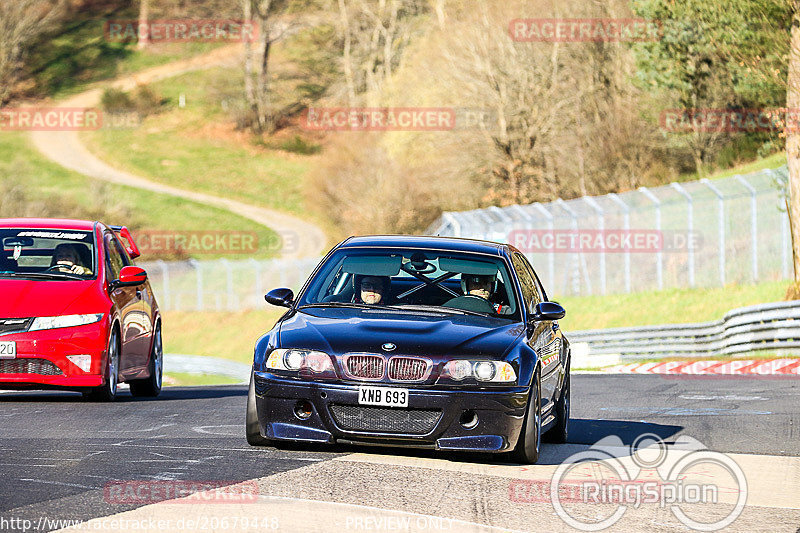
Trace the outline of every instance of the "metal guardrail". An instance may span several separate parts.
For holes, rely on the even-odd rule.
[[[673,356],[692,357],[702,357],[739,354],[757,351],[770,351],[777,355],[800,351],[800,300],[756,305],[732,310],[722,320],[704,323],[664,325],[580,331],[568,333],[571,344],[585,354],[586,360],[591,361],[593,357],[612,354],[619,355],[621,360],[637,360]]]

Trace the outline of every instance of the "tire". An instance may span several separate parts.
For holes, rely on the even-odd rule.
[[[134,380],[130,382],[130,388],[131,394],[135,397],[157,397],[161,391],[163,378],[163,348],[160,322],[156,328],[154,334],[151,352],[148,365],[150,373],[150,377],[139,380]]]
[[[530,396],[528,402],[528,406],[523,425],[516,447],[510,455],[513,461],[523,464],[534,464],[538,461],[541,443],[541,382],[540,373],[538,368],[533,379]]]
[[[84,397],[90,401],[103,402],[111,402],[116,399],[118,387],[119,358],[120,348],[119,335],[118,330],[114,328],[109,339],[105,369],[104,384],[89,391],[84,393]]]
[[[256,407],[254,377],[251,371],[251,376],[247,400],[246,423],[246,436],[248,444],[252,446],[267,446],[271,445],[271,441],[262,436]]]
[[[568,437],[570,410],[570,397],[571,383],[569,363],[568,364],[563,389],[561,395],[556,403],[554,407],[556,419],[555,425],[545,433],[544,438],[547,442],[558,443],[562,444],[567,442]]]

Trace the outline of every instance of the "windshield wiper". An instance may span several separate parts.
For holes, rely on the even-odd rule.
[[[387,308],[387,306],[363,304],[356,303],[338,302],[320,302],[318,303],[308,304],[298,307],[300,310],[308,308],[324,308],[328,307],[343,308],[372,309],[381,308]]]
[[[433,305],[413,304],[406,305],[388,306],[396,309],[413,310],[424,310],[448,313],[487,317],[494,317],[494,315],[475,311]]]
[[[0,272],[0,277],[16,277],[23,278],[46,279],[58,279],[81,280],[87,280],[88,278],[75,274],[61,273],[49,273],[39,272],[35,273],[17,272]]]

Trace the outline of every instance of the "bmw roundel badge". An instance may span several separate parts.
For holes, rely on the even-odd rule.
[[[392,343],[386,343],[382,345],[382,349],[385,351],[390,352],[396,349],[396,345]]]

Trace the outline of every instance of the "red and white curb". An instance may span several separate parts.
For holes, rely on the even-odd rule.
[[[770,376],[800,376],[800,358],[784,358],[769,360],[742,360],[722,361],[716,360],[676,361],[637,363],[618,365],[603,369],[604,373],[645,374],[676,375],[747,375]]]

